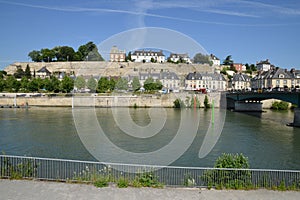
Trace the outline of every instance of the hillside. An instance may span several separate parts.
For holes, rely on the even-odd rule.
[[[190,72],[213,72],[215,68],[208,65],[196,64],[187,64],[157,63],[137,63],[129,62],[131,63],[123,62],[119,63],[115,62],[90,62],[92,61],[86,62],[52,62],[48,63],[44,62],[16,62],[8,66],[4,70],[9,74],[14,74],[19,66],[25,71],[25,69],[28,64],[32,72],[37,71],[43,67],[46,67],[51,73],[56,72],[64,72],[68,74],[71,72],[74,72],[76,76],[82,75],[87,76],[93,75],[96,76],[119,76],[136,75],[140,72],[151,71],[151,72],[170,71],[177,73],[181,77],[186,76]]]

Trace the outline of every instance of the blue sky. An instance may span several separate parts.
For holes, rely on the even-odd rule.
[[[208,53],[213,53],[222,60],[228,55],[232,55],[234,62],[252,63],[269,58],[272,64],[285,68],[295,68],[300,69],[300,0],[262,0],[258,1],[242,0],[191,0],[187,1],[179,0],[87,0],[74,0],[70,1],[62,0],[41,1],[37,0],[0,0],[0,69],[16,61],[29,61],[27,54],[32,50],[39,50],[43,48],[51,48],[66,45],[71,46],[76,50],[81,45],[91,41],[98,45],[111,36],[134,28],[151,27],[160,27],[176,31],[186,35],[201,44]]]

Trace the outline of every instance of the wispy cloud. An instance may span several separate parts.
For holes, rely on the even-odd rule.
[[[172,16],[155,14],[150,12],[151,10],[164,9],[180,8],[189,9],[195,10],[201,12],[207,12],[216,14],[229,15],[239,17],[243,17],[256,18],[260,17],[259,15],[246,13],[247,12],[239,12],[234,9],[230,10],[220,9],[222,6],[233,7],[236,5],[244,7],[247,6],[252,8],[261,9],[268,9],[273,12],[277,12],[285,14],[287,13],[296,15],[300,14],[300,11],[295,10],[278,6],[271,5],[263,3],[241,0],[220,0],[212,1],[204,0],[200,2],[194,0],[182,2],[181,0],[175,1],[162,1],[158,2],[156,1],[136,0],[132,2],[134,6],[132,10],[119,9],[99,8],[77,7],[67,7],[69,6],[62,7],[39,5],[30,4],[17,2],[5,1],[0,0],[0,3],[19,6],[57,11],[68,12],[84,12],[107,13],[118,13],[123,14],[134,15],[140,17],[140,26],[144,25],[144,16],[151,17],[180,21],[196,23],[219,25],[234,26],[279,26],[288,25],[283,23],[273,24],[252,24],[230,23],[214,21],[203,20],[186,18],[174,17]]]

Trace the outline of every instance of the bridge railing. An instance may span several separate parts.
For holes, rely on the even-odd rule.
[[[161,166],[122,164],[69,160],[31,157],[16,156],[0,155],[0,178],[23,179],[52,180],[50,181],[70,181],[93,182],[99,177],[108,177],[110,182],[115,182],[122,178],[131,181],[141,178],[145,174],[163,184],[169,186],[205,187],[236,188],[276,188],[280,187],[300,189],[300,171],[284,170],[250,169],[228,169],[212,168],[190,167]]]

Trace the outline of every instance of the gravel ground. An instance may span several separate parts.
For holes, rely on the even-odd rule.
[[[118,188],[112,185],[112,186],[104,188],[97,188],[93,185],[61,183],[57,182],[32,181],[18,180],[2,180],[0,182],[0,200],[13,200],[17,199],[28,200],[43,199],[41,200],[60,199],[90,199],[88,200],[98,199],[121,200],[121,199],[132,200],[153,200],[157,199],[162,200],[170,199],[174,200],[189,199],[198,199],[213,200],[217,199],[228,200],[226,199],[234,200],[247,199],[251,200],[262,199],[279,200],[300,199],[300,192],[296,191],[286,191],[256,190],[247,191],[239,190],[212,190],[192,188],[193,189],[185,188],[166,188],[162,189],[146,188]]]

